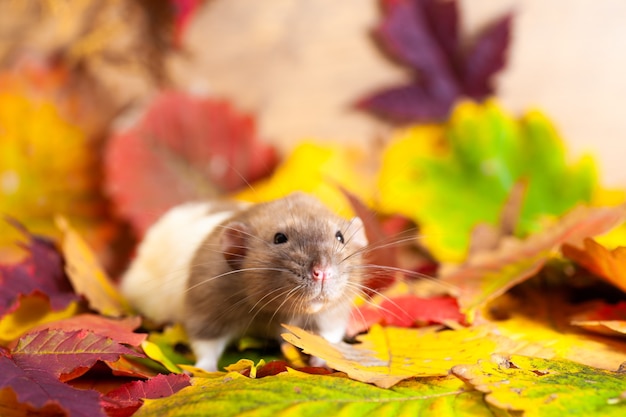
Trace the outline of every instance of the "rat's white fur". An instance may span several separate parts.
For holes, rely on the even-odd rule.
[[[120,288],[122,292],[136,309],[146,317],[157,323],[179,322],[183,320],[184,299],[191,262],[199,246],[214,228],[232,215],[231,211],[211,213],[211,203],[201,203],[197,202],[184,204],[173,208],[149,229],[138,249],[136,258],[122,279]]]

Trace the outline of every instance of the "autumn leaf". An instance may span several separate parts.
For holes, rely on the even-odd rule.
[[[100,406],[100,394],[94,391],[77,389],[61,382],[81,376],[98,361],[116,361],[121,355],[140,356],[142,355],[110,339],[85,330],[70,331],[46,329],[28,334],[19,339],[17,346],[10,352],[0,348],[0,388],[5,394],[0,400],[11,400],[11,396],[6,394],[12,390],[18,403],[40,409],[45,407],[58,406],[66,413],[79,416],[104,416]]]
[[[524,416],[587,415],[620,416],[626,412],[626,403],[623,398],[626,391],[626,379],[622,373],[596,369],[570,361],[559,359],[549,360],[519,356],[504,357],[496,355],[490,361],[484,360],[475,365],[460,365],[453,368],[452,373],[464,380],[480,391],[486,393],[486,401],[496,407],[509,411],[523,412]]]
[[[140,326],[142,320],[138,317],[130,317],[122,319],[112,319],[93,314],[80,314],[72,317],[40,325],[31,329],[30,333],[47,330],[62,330],[66,332],[85,330],[86,329],[94,334],[112,339],[116,342],[137,347],[148,337],[145,333],[136,333],[133,331]]]
[[[89,230],[89,239],[107,242],[112,233],[103,220],[105,214],[103,200],[98,190],[97,156],[94,146],[85,132],[62,117],[56,107],[50,101],[30,99],[21,94],[1,93],[0,98],[0,201],[0,212],[18,219],[33,231],[50,236],[58,235],[51,218],[56,214],[64,214],[82,230]],[[6,223],[0,221],[0,247],[12,243],[18,235]]]
[[[53,375],[44,369],[32,368],[21,368],[4,349],[0,349],[0,410],[4,408],[23,407],[28,406],[41,411],[45,410],[49,411],[54,410],[80,417],[92,417],[105,416],[99,405],[100,394],[92,390],[79,390],[61,382]]]
[[[75,294],[64,272],[63,263],[63,258],[53,243],[48,239],[30,234],[23,226],[16,222],[12,222],[17,229],[26,237],[27,241],[20,245],[27,253],[27,257],[19,263],[8,265],[0,265],[0,318],[18,309],[22,297],[38,294],[47,298],[53,310],[58,311],[66,308],[73,302],[80,300],[79,296]]]
[[[463,96],[481,100],[494,93],[492,81],[494,75],[505,66],[512,16],[508,14],[500,18],[484,31],[468,51],[460,37],[459,19],[456,1],[406,0],[383,0],[384,19],[375,32],[382,47],[394,58],[409,67],[413,71],[411,83],[404,86],[392,87],[373,94],[359,101],[359,107],[397,123],[432,121],[445,118],[456,100]]]
[[[590,236],[604,233],[624,221],[626,214],[626,206],[591,208],[581,206],[569,213],[556,223],[541,232],[530,236],[524,240],[512,238],[504,240],[497,249],[480,253],[470,258],[465,264],[443,274],[441,280],[457,288],[456,295],[462,312],[466,313],[469,321],[473,320],[477,311],[488,302],[537,273],[555,251],[563,244],[569,242],[577,242]]]
[[[563,255],[625,292],[626,292],[626,247],[620,247],[610,250],[601,245],[590,238],[586,238],[583,243],[584,247],[581,249],[573,245],[564,245],[562,249]]]
[[[366,159],[363,151],[355,147],[307,142],[301,142],[276,169],[272,176],[267,179],[255,183],[249,188],[237,193],[237,198],[253,202],[260,202],[274,200],[295,191],[302,191],[312,194],[334,211],[346,217],[352,217],[354,211],[348,199],[340,189],[342,187],[367,205],[371,202],[372,188],[368,180],[372,177],[363,169]]]
[[[470,328],[437,332],[432,329],[423,330],[388,327],[384,328],[378,325],[373,326],[368,333],[357,338],[360,343],[352,345],[342,343],[332,344],[320,337],[293,326],[283,325],[289,332],[282,335],[285,340],[302,349],[306,353],[323,359],[331,368],[347,373],[350,378],[360,381],[374,384],[379,387],[388,388],[407,378],[446,375],[453,365],[461,363],[473,363],[479,358],[484,358],[495,352],[506,351],[514,347],[515,343],[508,339],[489,334],[486,328]]]
[[[125,314],[130,314],[132,310],[115,286],[88,245],[76,231],[71,227],[66,219],[59,216],[56,220],[57,226],[63,233],[62,247],[65,263],[65,270],[76,293],[85,297],[92,309],[108,316],[119,317]]]
[[[165,211],[175,205],[183,202],[216,196],[239,189],[271,172],[277,161],[276,153],[272,147],[259,141],[253,117],[236,112],[227,101],[197,97],[179,92],[171,91],[163,93],[155,99],[135,126],[114,135],[109,140],[105,155],[106,187],[119,214],[128,220],[140,236]]]
[[[190,385],[189,376],[182,374],[176,374],[162,375],[162,374],[145,381],[135,381],[125,384],[118,388],[107,393],[102,399],[103,408],[109,417],[121,417],[130,416],[143,404],[143,400],[148,399],[156,399],[170,396]]]
[[[134,416],[216,416],[225,417],[245,414],[262,416],[285,415],[334,415],[343,414],[352,416],[391,415],[441,416],[444,411],[453,416],[473,416],[488,413],[488,409],[476,391],[468,390],[460,380],[450,377],[421,379],[399,384],[390,389],[383,389],[341,377],[304,374],[290,369],[286,372],[270,378],[251,379],[236,373],[230,373],[219,378],[193,378],[191,386],[167,398],[156,400],[147,400]]]
[[[603,302],[599,303],[593,303],[593,307],[587,308],[585,312],[579,313],[572,317],[571,323],[572,325],[581,327],[589,331],[610,336],[622,336],[626,335],[626,301],[622,301],[615,304],[608,304]]]
[[[595,162],[587,156],[570,165],[567,160],[564,143],[549,120],[539,112],[529,112],[520,120],[514,119],[495,103],[488,100],[483,106],[465,101],[457,106],[449,121],[443,126],[416,126],[399,132],[384,153],[378,181],[380,192],[379,209],[386,213],[401,213],[420,225],[421,242],[441,261],[460,262],[466,255],[472,230],[480,223],[497,225],[503,207],[515,185],[522,181],[528,185],[519,216],[520,220],[514,227],[515,235],[522,237],[541,230],[545,219],[561,216],[577,204],[591,202],[600,188],[597,184]]]
[[[443,324],[454,322],[463,323],[466,317],[460,313],[458,304],[455,298],[447,296],[439,297],[423,298],[408,294],[406,295],[386,298],[375,306],[366,305],[358,306],[351,316],[351,321],[349,325],[349,334],[357,334],[366,330],[376,323],[384,326],[407,327],[412,327],[420,325]]]

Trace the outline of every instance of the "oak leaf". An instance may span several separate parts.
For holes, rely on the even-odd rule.
[[[523,412],[524,416],[549,416],[562,414],[620,416],[626,412],[626,403],[623,398],[626,391],[626,380],[622,373],[596,369],[563,359],[550,360],[520,356],[506,357],[496,355],[490,360],[482,360],[476,365],[457,365],[452,370],[453,374],[485,393],[487,402],[503,410]]]

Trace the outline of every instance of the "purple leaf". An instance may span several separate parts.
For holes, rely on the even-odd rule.
[[[494,74],[503,68],[506,63],[506,52],[510,39],[512,15],[508,14],[499,20],[485,31],[481,35],[465,60],[463,86],[466,94],[473,98],[480,99],[484,98],[493,92],[493,87],[491,83]]]
[[[446,117],[454,99],[454,96],[440,97],[434,96],[430,93],[420,84],[415,83],[406,86],[391,88],[381,91],[363,99],[358,105],[359,108],[365,109],[377,114],[381,117],[397,123],[405,123],[413,121],[422,121],[437,120]]]

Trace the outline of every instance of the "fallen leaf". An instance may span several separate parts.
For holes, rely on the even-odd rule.
[[[347,415],[354,416],[387,415],[404,415],[439,416],[443,415],[462,416],[488,415],[488,409],[478,392],[469,390],[460,380],[451,377],[422,379],[399,384],[390,389],[383,389],[367,384],[336,376],[311,375],[289,369],[288,371],[270,378],[251,379],[236,373],[230,373],[219,378],[193,378],[191,386],[167,398],[146,401],[134,416],[141,417],[158,415],[171,417],[195,415],[227,417],[245,414],[262,416],[285,415]]]
[[[146,340],[147,341],[142,342],[142,348],[143,350],[149,358],[157,362],[166,368],[169,372],[176,373],[183,373],[182,369],[167,356],[161,349],[157,344],[151,342]]]
[[[626,300],[616,304],[594,303],[593,307],[588,308],[585,312],[579,313],[572,317],[571,324],[575,326],[581,327],[589,331],[610,336],[622,336],[626,335]]]
[[[64,381],[80,376],[98,361],[115,361],[122,355],[139,356],[143,355],[107,337],[85,330],[68,331],[60,330],[43,330],[27,334],[20,338],[16,347],[12,350],[11,355],[17,365],[25,369],[37,369],[59,378]]]
[[[63,266],[63,258],[53,243],[48,239],[30,234],[26,229],[17,222],[12,222],[28,240],[20,246],[27,251],[28,255],[22,262],[10,265],[0,265],[0,318],[18,309],[21,297],[37,294],[47,298],[53,311],[57,311],[65,309],[73,302],[80,300],[79,296],[75,294],[65,274]]]
[[[495,102],[488,101],[481,105],[469,102],[460,103],[444,126],[418,126],[398,131],[384,152],[378,180],[380,195],[377,208],[384,213],[400,213],[420,225],[420,241],[440,260],[446,262],[459,262],[466,258],[472,230],[479,224],[484,223],[495,226],[499,223],[503,207],[516,185],[523,180],[527,186],[518,221],[514,226],[515,236],[522,237],[541,231],[546,219],[559,217],[578,204],[591,203],[595,193],[599,192],[594,161],[587,155],[572,164],[568,162],[563,141],[550,121],[539,112],[528,112],[520,121],[508,114]]]
[[[54,311],[50,306],[49,300],[44,296],[40,294],[26,296],[20,296],[18,303],[18,307],[10,313],[3,316],[0,320],[0,344],[5,346],[15,344],[20,336],[28,332],[49,327],[51,323],[72,317],[81,312],[82,308],[78,302],[71,302],[65,309]]]
[[[487,402],[503,410],[523,412],[523,416],[584,415],[622,416],[626,411],[626,403],[624,396],[626,389],[626,379],[622,373],[596,369],[567,360],[557,359],[549,360],[519,356],[504,357],[496,355],[490,361],[482,360],[476,365],[460,365],[453,368],[452,373],[485,394]]]
[[[465,317],[460,311],[456,299],[448,296],[441,297],[423,298],[411,295],[386,298],[378,305],[374,306],[366,305],[358,306],[352,314],[348,334],[357,334],[366,330],[376,323],[384,326],[407,327],[421,326],[433,324],[446,324],[452,322],[461,323],[465,322]]]
[[[51,101],[31,99],[22,94],[10,94],[3,91],[0,97],[0,176],[0,212],[19,219],[32,231],[50,236],[58,236],[51,218],[56,214],[63,214],[72,220],[81,230],[89,233],[93,240],[106,242],[112,234],[105,221],[104,202],[98,187],[99,176],[95,148],[85,131],[62,117]],[[12,244],[19,234],[4,222],[0,222],[0,247]]]
[[[580,249],[573,245],[564,245],[562,249],[563,255],[625,292],[626,292],[626,247],[618,247],[610,251],[589,237],[583,241],[584,248]]]
[[[66,332],[86,330],[100,336],[106,337],[120,343],[138,347],[146,339],[147,335],[142,333],[135,333],[133,330],[137,329],[141,323],[140,317],[130,317],[122,319],[112,319],[93,314],[80,314],[72,317],[63,319],[48,323],[42,324],[31,329],[31,333],[48,330],[62,330]]]
[[[191,385],[189,376],[182,374],[170,374],[168,375],[159,375],[146,381],[134,381],[123,385],[117,389],[109,392],[102,398],[102,405],[104,409],[109,417],[123,417],[130,416],[143,404],[143,400],[148,399],[154,399],[168,397],[174,394],[184,388]]]
[[[131,314],[132,310],[115,286],[88,245],[82,238],[69,224],[65,218],[57,217],[56,222],[57,226],[63,233],[62,247],[65,263],[65,270],[76,293],[85,297],[91,308],[104,315],[116,317]]]
[[[16,399],[18,403],[30,406],[39,411],[60,408],[69,415],[81,417],[92,417],[105,416],[100,406],[100,394],[92,390],[79,390],[61,382],[52,374],[45,369],[35,366],[21,367],[6,350],[0,349],[0,385],[1,399],[0,409],[11,406]],[[13,399],[9,394],[11,391],[16,395]]]
[[[337,213],[346,217],[351,217],[354,212],[347,198],[338,187],[343,188],[366,204],[371,203],[372,188],[369,181],[372,177],[365,172],[364,166],[366,159],[361,149],[339,145],[323,145],[310,142],[301,142],[276,169],[271,177],[253,184],[250,188],[244,190],[237,194],[238,198],[253,202],[260,202],[272,200],[283,197],[291,192],[302,191],[312,194]]]
[[[130,129],[113,135],[108,142],[105,158],[106,188],[119,214],[129,221],[139,236],[166,210],[179,203],[216,196],[237,190],[270,173],[277,162],[277,155],[272,147],[261,142],[257,137],[255,122],[251,116],[240,114],[226,101],[197,97],[179,92],[171,91],[163,93],[154,100],[140,121]]]
[[[416,329],[409,329],[390,327],[384,328],[375,324],[367,334],[356,338],[361,343],[350,345],[343,342],[332,344],[321,337],[305,331],[297,327],[284,325],[289,332],[282,335],[285,340],[300,348],[305,352],[325,360],[329,367],[347,373],[350,378],[360,381],[374,384],[379,387],[388,388],[407,378],[447,375],[451,367],[460,363],[473,363],[479,358],[485,358],[496,352],[505,352],[516,345],[509,339],[490,335],[486,328],[470,328],[437,332],[430,330],[420,331]]]
[[[375,32],[382,47],[394,57],[413,71],[411,83],[405,86],[390,88],[373,94],[359,101],[359,107],[397,123],[433,121],[445,118],[455,101],[463,96],[482,100],[494,92],[492,77],[505,66],[512,16],[508,14],[500,18],[479,36],[472,47],[466,52],[465,43],[459,39],[459,20],[456,1],[406,0],[383,0],[384,19]]]
[[[516,285],[533,276],[562,244],[570,242],[577,242],[587,237],[603,233],[623,222],[626,215],[626,206],[590,208],[580,206],[573,210],[556,223],[541,232],[522,240],[512,238],[503,240],[500,247],[492,251],[481,252],[470,258],[467,263],[443,274],[440,279],[456,288],[456,295],[462,312],[466,313],[468,320],[473,321],[478,310],[489,301],[494,299]]]

